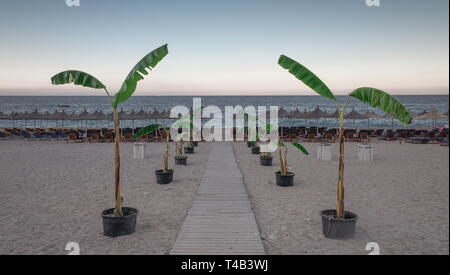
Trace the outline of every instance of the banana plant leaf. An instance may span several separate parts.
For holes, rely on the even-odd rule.
[[[93,76],[87,73],[81,71],[73,70],[69,70],[57,74],[51,78],[51,81],[53,85],[60,85],[65,84],[72,83],[75,85],[79,85],[84,87],[88,87],[96,89],[102,89],[106,88],[106,86],[96,78]]]
[[[286,56],[281,55],[279,59],[278,64],[285,69],[286,69],[293,75],[317,93],[325,97],[336,101],[336,98],[329,88],[327,87],[325,83],[321,80],[313,73],[308,69],[296,61]]]
[[[160,125],[158,124],[154,124],[145,127],[139,130],[133,137],[133,139],[136,139],[142,137],[143,135],[147,135],[152,133],[159,129]]]
[[[309,152],[300,144],[296,142],[292,142],[291,144],[296,148],[300,150],[303,154],[308,155],[309,155]]]
[[[309,155],[309,153],[302,145],[297,142],[291,142],[291,146],[292,145],[303,153],[303,154],[308,155]],[[283,142],[279,141],[278,144],[279,148],[280,147],[286,148],[286,146]]]
[[[391,115],[397,119],[405,125],[411,124],[413,117],[406,107],[400,103],[397,99],[383,91],[373,88],[364,87],[354,90],[349,96],[357,99],[373,107],[376,107]]]
[[[144,79],[144,77],[150,73],[147,70],[151,71],[168,53],[168,45],[166,44],[162,46],[151,52],[138,62],[138,63],[131,71],[123,83],[120,90],[116,93],[115,98],[113,102],[113,107],[117,108],[119,104],[127,100],[135,91],[137,86],[137,82]]]

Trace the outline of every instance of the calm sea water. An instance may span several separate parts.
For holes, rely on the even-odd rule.
[[[64,111],[68,113],[74,112],[79,113],[85,109],[90,112],[98,111],[111,112],[107,97],[85,96],[0,96],[0,111],[5,113],[18,112],[30,112],[37,109],[41,112],[46,112]],[[249,105],[258,106],[277,106],[290,110],[296,109],[312,111],[318,106],[331,114],[335,111],[335,104],[330,100],[317,96],[201,96],[203,106],[215,105],[224,110],[224,106],[233,106],[240,105],[245,107]],[[169,110],[176,105],[192,106],[193,96],[136,96],[131,98],[119,107],[128,112],[141,110],[150,111],[156,110],[161,111]],[[436,109],[442,113],[448,112],[449,95],[404,95],[396,97],[415,114]],[[73,121],[57,122],[52,121],[20,122],[4,121],[0,120],[0,127],[35,127],[85,127],[87,122],[87,127],[112,127],[111,123],[106,121],[75,122]],[[281,120],[280,125],[315,125],[319,122],[323,126],[333,127],[337,126],[336,119],[321,119],[320,121],[290,120]],[[364,113],[369,110],[380,112],[356,100],[351,100],[348,112],[354,107],[359,113]],[[369,127],[392,127],[392,119],[371,119]],[[368,127],[368,120],[346,121],[347,127]],[[123,122],[123,127],[143,126],[154,122],[147,120],[131,122],[131,121]],[[415,120],[411,127],[427,127],[434,123],[430,120]],[[438,120],[437,125],[448,125],[448,120]],[[402,127],[400,123],[394,120],[394,127]],[[345,97],[338,97],[339,101],[343,102]],[[167,124],[170,122],[158,121],[160,123]]]

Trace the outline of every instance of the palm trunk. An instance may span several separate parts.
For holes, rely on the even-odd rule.
[[[120,183],[120,128],[120,122],[116,107],[113,110],[114,117],[115,135],[115,214],[118,216],[123,216],[122,205],[122,201]]]
[[[344,146],[345,142],[344,133],[344,128],[342,124],[341,124],[339,132],[339,140],[340,144],[339,157],[339,177],[338,181],[337,202],[337,206],[336,210],[337,218],[344,218],[345,209],[344,206]]]

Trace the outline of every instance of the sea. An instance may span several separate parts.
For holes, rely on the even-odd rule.
[[[318,96],[134,96],[120,105],[120,109],[127,112],[144,110],[145,111],[168,111],[175,106],[182,105],[190,108],[193,104],[193,98],[201,98],[203,106],[217,106],[224,112],[226,106],[264,106],[268,107],[275,106],[291,111],[298,109],[303,112],[304,110],[313,111],[318,105],[322,110],[331,114],[336,111],[334,101]],[[32,112],[36,110],[40,112],[54,112],[79,113],[85,110],[89,112],[102,111],[106,113],[112,112],[107,97],[97,96],[0,96],[0,111],[6,114]],[[400,95],[395,97],[407,107],[412,113],[417,114],[435,109],[441,113],[447,113],[449,109],[449,95]],[[61,127],[74,127],[101,128],[112,127],[112,121],[22,121],[0,120],[0,128],[19,127],[25,128],[30,127],[46,128]],[[346,127],[361,128],[407,128],[394,119],[378,118],[372,119],[345,121]],[[310,120],[298,119],[280,119],[279,126],[309,126],[338,127],[337,119],[331,118]],[[431,119],[415,120],[408,128],[426,128],[436,126],[448,126],[448,119],[435,120]],[[355,99],[351,99],[347,112],[353,109],[360,113],[364,113],[370,110],[382,114],[378,109],[371,108]],[[141,127],[155,122],[151,120],[138,120],[134,121],[122,121],[122,127]],[[168,125],[174,122],[169,120],[160,120],[156,122],[162,125]],[[345,100],[345,96],[337,96],[342,105]]]

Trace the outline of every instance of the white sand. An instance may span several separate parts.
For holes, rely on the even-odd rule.
[[[354,240],[341,241],[325,239],[322,234],[320,210],[335,208],[338,170],[337,154],[338,144],[333,145],[333,162],[317,162],[317,144],[305,144],[311,155],[307,157],[291,146],[288,161],[296,175],[294,187],[284,188],[276,186],[274,173],[279,170],[277,166],[266,168],[259,166],[259,157],[251,154],[245,143],[234,143],[235,153],[245,177],[245,181],[267,253],[272,254],[367,254],[365,247],[368,242],[377,242],[381,248],[381,254],[449,254],[449,148],[436,145],[419,145],[374,141],[375,158],[373,162],[357,162],[356,143],[346,143],[346,205],[348,210],[358,214],[357,233]],[[279,164],[277,156],[274,160],[275,165]]]
[[[200,144],[194,155],[189,155],[189,167],[175,166],[174,183],[162,186],[155,183],[154,170],[162,168],[162,144],[150,144],[153,151],[151,160],[132,160],[133,147],[131,143],[122,144],[122,187],[125,206],[135,207],[139,209],[136,234],[115,239],[102,236],[102,221],[100,215],[103,210],[114,206],[113,144],[67,144],[63,142],[18,141],[0,141],[1,170],[0,185],[0,254],[67,254],[65,247],[68,242],[79,242],[82,254],[167,254],[173,243],[195,195],[196,189],[203,175],[210,144]],[[174,145],[172,144],[171,167],[173,167],[173,155]]]

